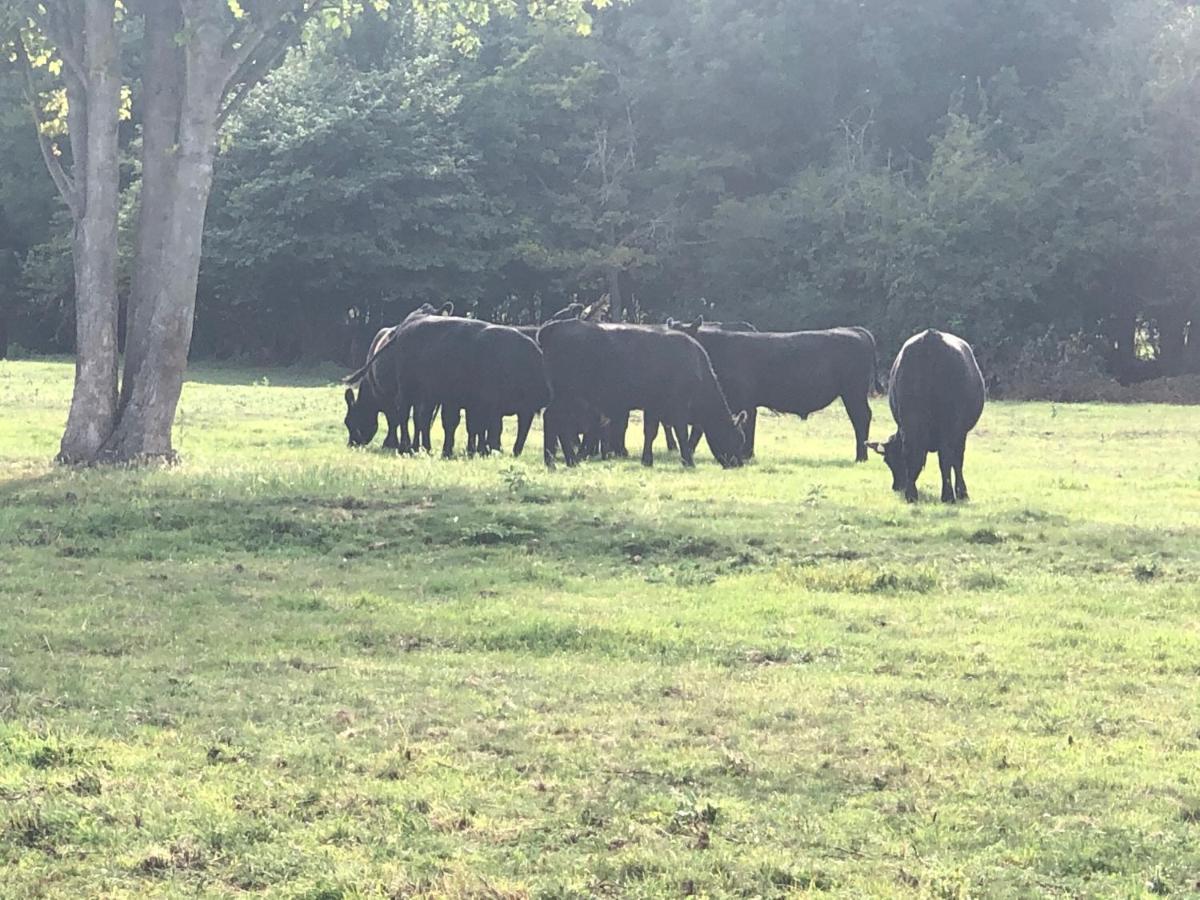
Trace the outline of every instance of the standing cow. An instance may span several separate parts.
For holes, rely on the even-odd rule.
[[[344,422],[349,434],[349,445],[362,446],[371,443],[378,429],[378,415],[382,412],[387,419],[388,432],[383,445],[385,449],[393,449],[407,453],[415,446],[422,446],[428,451],[430,445],[428,431],[422,432],[421,423],[426,417],[423,410],[414,410],[411,405],[402,409],[393,404],[393,391],[387,382],[391,372],[389,364],[395,361],[387,357],[377,365],[376,360],[388,345],[394,340],[397,330],[408,322],[427,315],[450,315],[453,311],[453,304],[448,302],[438,308],[426,303],[411,312],[399,326],[386,327],[378,331],[369,348],[365,364],[342,382],[360,385],[357,398],[351,386],[346,389],[345,396],[347,411]],[[411,413],[414,420],[414,436],[411,444],[407,424]],[[430,419],[434,413],[432,409],[427,411]]]
[[[440,405],[444,430],[443,456],[453,455],[455,433],[464,409],[467,413],[470,445],[484,453],[498,437],[500,417],[516,413],[520,424],[513,454],[520,454],[534,414],[548,403],[549,392],[540,349],[534,341],[513,328],[460,317],[431,315],[426,313],[408,317],[367,364],[347,380],[357,380],[373,370],[390,403],[401,410],[412,406],[424,412],[417,418],[417,428],[428,431],[433,408]]]
[[[971,347],[967,342],[954,335],[930,329],[911,337],[901,348],[891,369],[889,403],[898,431],[883,444],[871,443],[870,448],[882,454],[893,475],[893,490],[903,492],[907,501],[914,502],[918,499],[916,484],[929,452],[937,451],[942,481],[941,501],[951,503],[969,498],[962,471],[967,435],[980,418],[985,402],[985,384]],[[951,474],[957,482],[952,486]]]
[[[714,454],[724,467],[739,465],[743,442],[740,420],[732,416],[705,349],[689,335],[657,327],[622,324],[600,324],[576,319],[545,324],[538,334],[554,398],[544,415],[546,463],[552,466],[556,446],[561,445],[568,465],[576,461],[574,445],[581,425],[601,419],[607,424],[634,409],[644,410],[646,430],[642,460],[645,465],[653,464],[652,445],[660,420],[679,431],[694,421],[707,431]],[[685,466],[694,464],[689,444],[678,446]]]
[[[383,402],[379,385],[373,377],[373,370],[368,369],[359,384],[359,391],[356,398],[353,387],[347,387],[345,393],[347,412],[343,421],[348,431],[349,446],[364,446],[372,441],[378,429],[378,417],[381,411],[386,417],[388,429],[383,445],[384,449],[400,449],[400,444],[397,433],[400,423],[399,413]],[[368,348],[367,359],[373,359],[377,352],[391,336],[394,327],[385,327],[378,331]]]
[[[846,327],[814,331],[782,332],[749,332],[702,326],[695,336],[707,351],[732,410],[747,412],[746,459],[753,457],[756,426],[754,412],[758,406],[805,417],[841,399],[855,431],[855,460],[861,462],[868,458],[866,445],[871,419],[869,395],[876,382],[876,347],[874,337],[863,327]],[[690,439],[694,448],[701,434],[695,429]],[[692,327],[675,324],[674,328]]]

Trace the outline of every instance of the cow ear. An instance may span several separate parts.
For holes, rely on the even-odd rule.
[[[733,418],[733,422],[736,426],[741,427],[747,419],[747,412],[743,409],[738,412]]]
[[[354,404],[354,392],[352,388],[347,388],[344,395],[345,400],[347,404],[348,408],[353,408]]]
[[[882,455],[885,451],[883,445],[878,442],[866,442],[866,446],[877,453]]]

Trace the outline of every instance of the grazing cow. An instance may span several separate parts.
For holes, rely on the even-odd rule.
[[[576,462],[574,437],[581,422],[618,419],[632,409],[644,410],[646,427],[642,463],[652,465],[652,441],[660,420],[679,430],[696,421],[709,433],[715,457],[726,467],[739,465],[743,439],[739,421],[732,416],[706,353],[701,345],[686,334],[658,327],[623,324],[600,324],[576,319],[549,323],[541,328],[538,339],[543,351],[554,399],[544,414],[546,463],[552,467],[556,448],[560,444],[568,466]],[[685,466],[693,465],[692,449],[685,443],[678,446]]]
[[[349,434],[349,446],[365,446],[371,442],[377,432],[379,412],[383,412],[387,420],[388,430],[383,445],[384,449],[399,449],[397,430],[400,424],[399,412],[382,403],[380,387],[374,377],[374,369],[370,368],[362,377],[357,398],[352,387],[347,387],[345,394],[347,411],[344,422]],[[382,345],[390,338],[393,328],[386,327],[379,330],[372,341],[367,354],[368,359],[373,358]]]
[[[716,329],[726,331],[758,332],[758,328],[748,322],[705,322],[701,316],[687,324],[669,317],[665,324],[669,328],[681,331],[697,339],[700,328]],[[748,449],[747,453],[752,455],[752,436],[756,426],[757,408],[745,409],[746,417],[743,427]],[[663,423],[663,430],[668,450],[673,452],[676,448],[676,436],[673,428]],[[680,440],[689,440],[693,452],[702,434],[702,429],[693,428],[691,438],[686,434],[678,436]],[[748,454],[744,458],[749,458]]]
[[[911,337],[901,348],[891,369],[889,392],[889,403],[898,431],[883,444],[872,442],[869,447],[882,455],[893,476],[893,490],[903,492],[907,502],[918,500],[916,484],[929,452],[937,451],[942,482],[941,501],[951,503],[969,498],[962,470],[967,435],[979,420],[985,403],[985,384],[971,347],[958,336],[930,329]],[[952,486],[951,474],[957,483]]]
[[[371,343],[364,366],[342,381],[347,384],[359,383],[359,395],[355,397],[353,389],[348,387],[345,393],[347,412],[344,423],[349,433],[349,445],[362,446],[370,443],[378,430],[378,414],[383,411],[388,423],[388,431],[383,447],[408,453],[412,447],[408,434],[408,415],[413,414],[415,432],[414,441],[428,450],[430,445],[427,430],[422,433],[420,422],[426,417],[411,407],[400,409],[392,405],[390,388],[385,384],[386,373],[375,365],[376,358],[393,339],[400,325],[380,329]],[[450,315],[453,311],[453,304],[448,302],[438,309],[426,303],[411,312],[404,321],[427,315]],[[428,418],[432,418],[434,410],[429,410]]]
[[[706,348],[732,410],[747,412],[746,459],[753,457],[756,421],[752,414],[759,407],[801,415],[802,419],[841,398],[855,431],[855,459],[865,462],[871,417],[869,395],[876,382],[875,340],[868,330],[858,327],[780,333],[734,331],[727,328],[700,327],[696,339]],[[694,448],[701,434],[694,428],[690,439]]]
[[[477,447],[480,453],[499,449],[503,416],[517,415],[518,431],[512,454],[517,457],[522,452],[534,415],[550,402],[550,392],[541,350],[534,337],[515,328],[489,324],[478,334],[475,351],[486,369],[480,373],[474,405],[482,417],[483,430]]]
[[[626,439],[630,414],[630,409],[625,411],[602,424],[598,423],[584,435],[581,442],[584,456],[606,458],[612,457],[625,458],[629,456]],[[643,430],[651,430],[656,440],[659,425],[661,424],[668,452],[677,452],[678,446],[674,429],[668,424],[655,421],[647,421],[644,416]],[[675,319],[668,318],[666,325],[688,334],[694,338],[702,320],[698,319],[691,323],[678,323]]]
[[[507,414],[516,414],[520,425],[513,454],[520,455],[533,417],[550,399],[540,350],[535,342],[513,328],[459,317],[424,314],[409,316],[396,330],[372,363],[391,400],[398,408],[415,405],[425,412],[417,427],[428,430],[434,406],[441,406],[444,431],[443,456],[453,455],[455,432],[465,408],[468,418],[469,446],[486,453],[493,440],[498,441],[500,419]]]

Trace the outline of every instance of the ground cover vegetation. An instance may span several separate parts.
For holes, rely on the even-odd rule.
[[[346,449],[336,372],[196,366],[182,396],[176,440],[185,462],[174,468],[76,470],[50,465],[72,387],[70,362],[0,362],[0,894],[13,897],[178,894],[349,897],[779,896],[817,890],[857,896],[1187,895],[1200,881],[1200,715],[1197,711],[1199,423],[1187,407],[992,402],[969,442],[970,504],[903,503],[882,463],[851,464],[843,412],[760,419],[757,461],[726,472],[705,454],[692,472],[666,457],[651,471],[628,459],[546,472],[538,455],[452,461]],[[891,424],[878,398],[874,437]]]

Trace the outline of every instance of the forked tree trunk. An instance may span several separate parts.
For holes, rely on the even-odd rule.
[[[231,5],[221,0],[144,0],[135,6],[123,4],[124,22],[138,10],[144,26],[143,170],[133,285],[126,316],[124,380],[118,393],[118,301],[117,292],[119,165],[120,44],[115,0],[30,1],[29,17],[59,49],[67,93],[72,172],[67,176],[48,139],[39,137],[48,170],[72,212],[76,300],[76,381],[59,460],[69,463],[120,462],[174,457],[171,436],[191,339],[203,230],[220,122],[272,67],[306,21],[322,7],[320,0],[258,0],[230,30]],[[36,122],[40,120],[33,77],[28,82]],[[28,55],[20,42],[22,62],[29,68]]]
[[[183,53],[183,76],[178,88],[159,100],[165,104],[171,94],[176,94],[178,137],[175,146],[162,144],[169,137],[165,129],[154,135],[147,149],[158,156],[151,162],[156,184],[147,184],[149,201],[140,218],[135,277],[138,286],[127,344],[126,376],[119,419],[99,458],[114,463],[175,456],[170,436],[184,377],[191,338],[205,214],[212,182],[219,106],[225,84],[221,56],[223,34],[215,21],[188,23],[195,29]],[[163,29],[163,35],[147,36],[150,50],[162,50],[161,64],[170,67],[172,54],[163,45],[164,34],[173,39],[178,26],[166,15],[147,18],[147,28]]]
[[[170,191],[175,176],[180,108],[184,74],[182,49],[174,38],[183,25],[176,3],[151,3],[144,9],[145,57],[143,80],[142,167],[137,230],[135,240],[135,262],[126,317],[125,354],[120,406],[124,411],[144,363],[154,306],[161,290],[158,279],[170,216]]]
[[[59,460],[70,463],[91,461],[110,434],[116,414],[117,341],[118,173],[118,118],[120,79],[114,0],[86,0],[83,64],[87,85],[68,82],[69,124],[77,179],[81,179],[73,237],[76,301],[76,368],[75,383],[67,425],[60,446]]]

